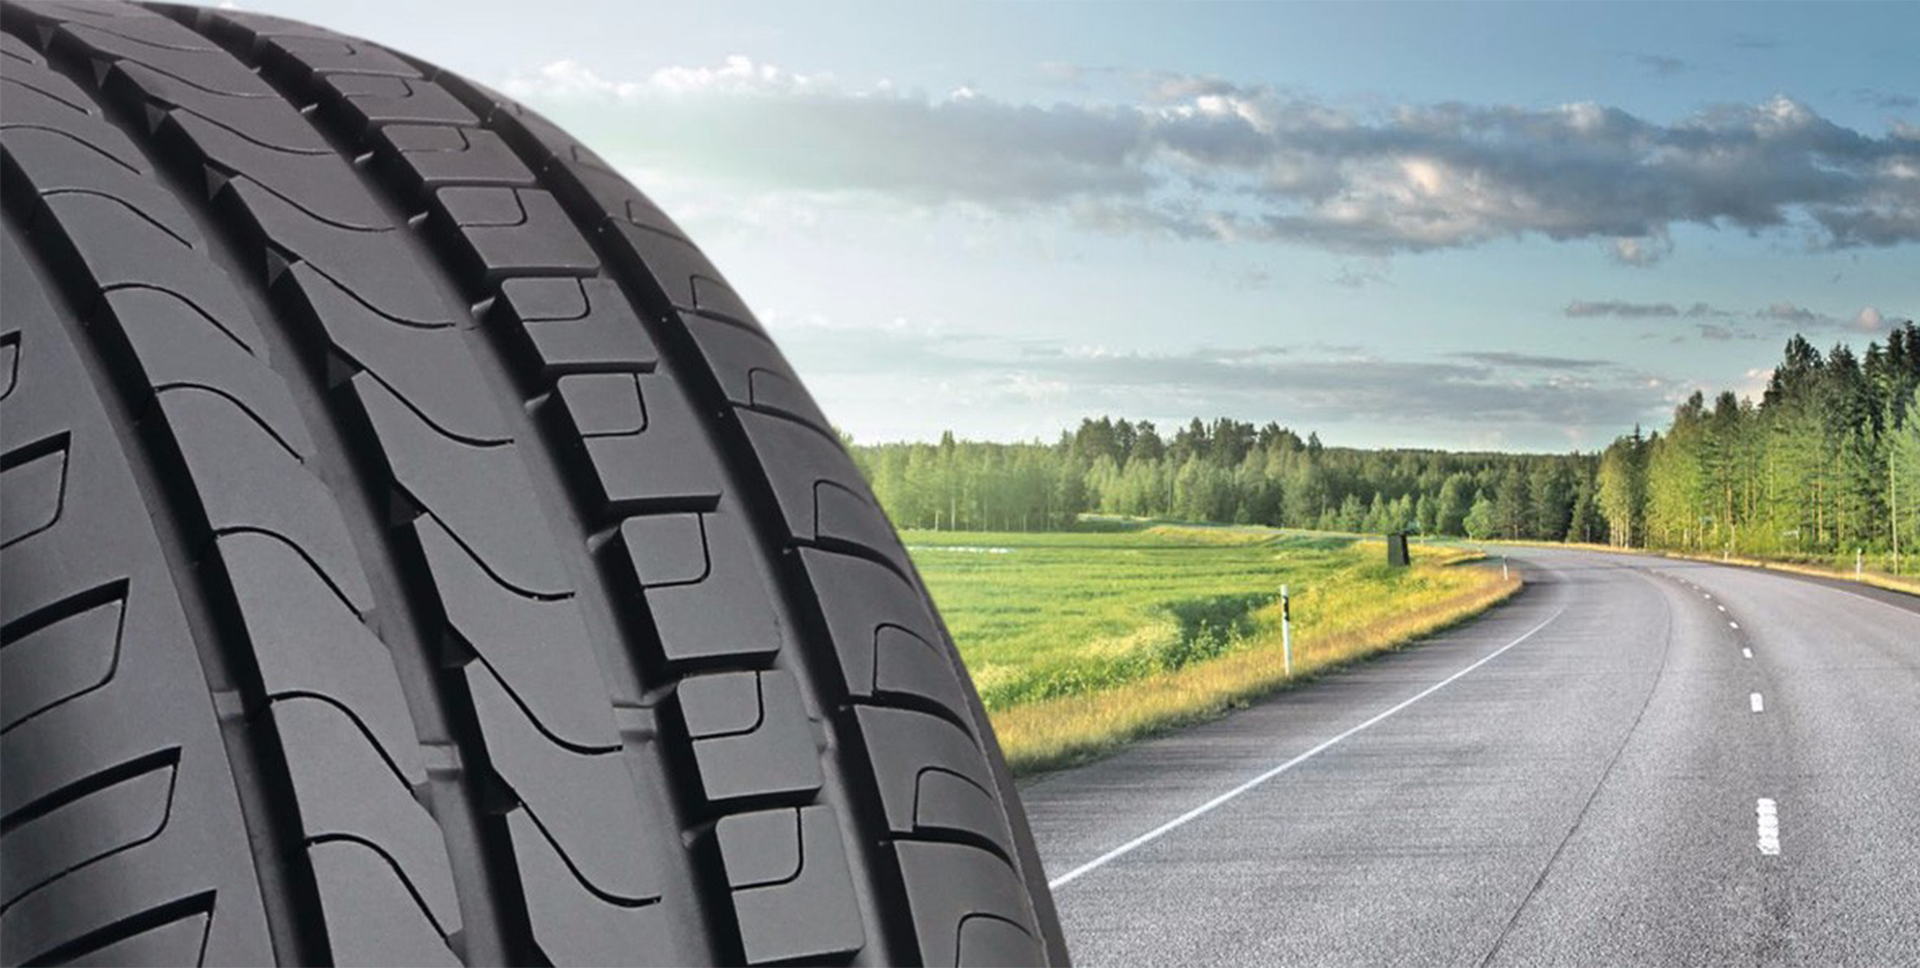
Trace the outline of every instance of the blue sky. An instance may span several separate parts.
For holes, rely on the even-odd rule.
[[[859,439],[1050,436],[1086,415],[1109,413],[1168,422],[1221,414],[1318,430],[1329,443],[1544,450],[1597,447],[1638,421],[1656,425],[1693,388],[1757,390],[1789,334],[1862,345],[1920,304],[1920,4],[1125,4],[417,4],[251,0],[240,4],[372,37],[510,91],[569,126],[681,220],[763,317],[830,416]]]

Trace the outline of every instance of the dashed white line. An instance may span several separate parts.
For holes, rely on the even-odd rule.
[[[1729,621],[1729,627],[1733,629],[1737,630],[1741,627],[1737,623],[1733,621]]]
[[[1056,890],[1120,857],[1150,843],[1295,767],[1346,739],[1371,727],[1446,686],[1529,639],[1557,619],[1566,609],[1562,607],[1540,623],[1510,642],[1407,699],[1292,758],[1193,808],[1173,819],[1065,873],[1049,882],[1049,889]]]
[[[1780,852],[1780,829],[1777,805],[1773,799],[1760,797],[1756,802],[1756,816],[1757,848],[1762,855],[1777,856]]]
[[[1716,608],[1720,611],[1724,613],[1726,609],[1724,605],[1716,605]]]
[[[1763,712],[1764,706],[1762,694],[1755,692],[1750,694],[1750,705],[1752,713],[1759,713]]]
[[[1752,652],[1750,648],[1744,648],[1744,646],[1741,651],[1744,659],[1752,659]]]

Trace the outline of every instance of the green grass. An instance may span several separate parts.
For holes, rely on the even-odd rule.
[[[1349,536],[1243,527],[1101,523],[1099,530],[1044,534],[906,531],[903,535],[952,632],[1016,771],[1039,769],[1085,757],[1155,729],[1216,713],[1227,704],[1285,683],[1278,670],[1280,585],[1291,586],[1297,676],[1407,641],[1443,621],[1457,621],[1463,602],[1484,609],[1499,574],[1450,566],[1473,556],[1464,551],[1417,548],[1414,569],[1388,569],[1382,543]]]

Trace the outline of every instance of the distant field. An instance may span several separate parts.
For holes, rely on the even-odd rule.
[[[1462,550],[1417,548],[1414,569],[1389,569],[1379,540],[1251,527],[1160,525],[1073,533],[903,532],[992,716],[1010,762],[1018,772],[1061,765],[1153,730],[1217,713],[1228,705],[1282,685],[1278,596],[1282,582],[1292,589],[1296,678],[1392,646],[1483,609],[1512,592],[1496,571],[1451,566],[1475,556]]]

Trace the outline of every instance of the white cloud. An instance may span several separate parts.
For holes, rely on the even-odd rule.
[[[1182,238],[1290,241],[1363,256],[1459,247],[1519,236],[1598,240],[1623,265],[1650,265],[1670,253],[1674,224],[1805,232],[1825,247],[1888,246],[1920,241],[1920,131],[1897,121],[1881,136],[1844,128],[1790,97],[1712,108],[1664,125],[1592,102],[1544,108],[1449,103],[1362,110],[1220,78],[1168,75],[1136,78],[1142,89],[1130,102],[1018,103],[969,87],[934,95],[881,82],[857,88],[737,56],[710,67],[663,67],[635,80],[610,80],[573,61],[559,61],[505,82],[505,90],[560,115],[614,162],[820,199],[866,195],[921,206],[973,206],[1004,213],[1049,214],[1104,233],[1157,233]]]

